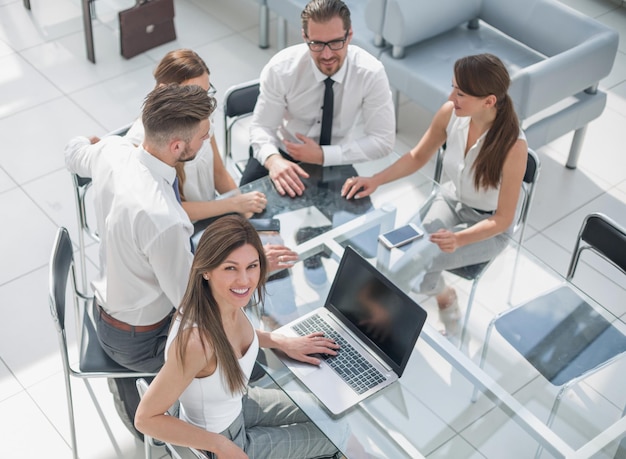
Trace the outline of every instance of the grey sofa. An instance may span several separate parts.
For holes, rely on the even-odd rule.
[[[447,98],[450,90],[454,61],[462,56],[487,52],[493,53],[502,59],[512,75],[511,94],[531,148],[536,149],[569,132],[575,131],[567,164],[569,168],[576,168],[587,124],[601,114],[606,104],[606,94],[598,89],[598,82],[610,73],[617,52],[618,35],[615,31],[555,0],[400,0],[368,0],[366,19],[368,24],[380,19],[376,12],[383,8],[382,38],[391,46],[382,51],[379,57],[384,64],[393,88],[434,113]]]

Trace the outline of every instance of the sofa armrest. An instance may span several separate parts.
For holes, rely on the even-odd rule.
[[[513,86],[510,91],[517,103],[518,116],[523,119],[588,88],[596,86],[599,81],[610,73],[617,51],[619,37],[617,32],[555,0],[540,0],[521,2],[497,0],[483,0],[480,18],[505,34],[544,55],[546,59],[519,70],[512,69]],[[558,26],[558,34],[553,30]]]
[[[387,0],[382,32],[385,41],[397,48],[402,48],[427,39],[454,28],[477,17],[479,12],[481,0],[439,0],[435,1],[427,0]]]
[[[512,76],[513,82],[510,92],[514,99],[519,102],[516,106],[518,114],[522,120],[568,97],[587,89],[594,89],[599,81],[609,73],[617,51],[617,37],[605,34],[569,50],[517,71]]]
[[[374,42],[376,46],[384,46],[384,40],[382,34],[384,24],[385,12],[387,0],[369,0],[365,6],[364,16],[367,27],[374,33],[375,37]]]

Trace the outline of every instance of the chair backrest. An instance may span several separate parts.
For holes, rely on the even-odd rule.
[[[58,331],[63,332],[65,329],[65,323],[66,297],[68,280],[70,280],[74,288],[76,278],[74,264],[72,243],[67,229],[62,227],[57,230],[49,265],[49,299],[50,311]]]
[[[72,172],[72,177],[74,186],[78,217],[78,222],[81,230],[91,237],[94,241],[99,242],[99,236],[96,230],[91,228],[88,221],[85,199],[87,191],[92,186],[92,180],[88,177],[82,177]]]
[[[523,240],[526,223],[534,194],[536,183],[538,179],[540,171],[540,161],[536,153],[532,150],[528,148],[527,164],[525,174],[522,181],[521,198],[517,211],[517,215],[513,227],[513,232],[516,233],[521,229],[519,240],[521,244]],[[445,148],[441,147],[437,152],[436,157],[435,169],[433,178],[435,182],[440,183],[441,177],[443,170],[443,159]]]
[[[86,233],[94,242],[99,242],[100,238],[96,230],[90,227],[87,216],[86,198],[88,189],[92,186],[92,180],[88,177],[82,177],[72,172],[72,178],[74,189],[74,195],[77,214],[77,218],[79,230],[78,235],[78,242],[80,259],[81,279],[82,280],[81,287],[85,292],[87,288],[86,260],[85,237]]]
[[[61,226],[57,231],[49,265],[49,301],[50,311],[57,333],[63,361],[67,373],[87,375],[82,377],[98,377],[110,375],[113,377],[152,376],[152,372],[138,372],[127,369],[111,359],[105,352],[99,342],[94,324],[88,312],[88,306],[93,301],[93,297],[85,294],[77,287],[73,249],[68,230]],[[73,319],[75,323],[75,334],[78,344],[78,360],[70,359],[70,349],[68,345],[68,333],[66,328],[68,287],[71,288],[73,312]]]
[[[82,306],[93,298],[79,291],[77,287],[75,268],[72,245],[68,230],[61,226],[57,231],[49,265],[49,303],[50,311],[57,333],[63,363],[65,370],[68,374],[72,372],[68,346],[68,341],[66,328],[67,306],[66,302],[68,285],[70,286],[72,295],[77,339],[81,343],[79,352],[83,354],[82,324],[86,312]]]
[[[522,184],[522,195],[515,224],[513,230],[514,233],[521,229],[519,237],[520,243],[523,243],[524,234],[527,220],[535,190],[536,184],[539,177],[541,164],[537,155],[533,150],[529,149],[528,152],[526,169]]]
[[[571,280],[575,273],[581,254],[584,250],[590,250],[614,266],[626,275],[626,229],[607,216],[601,213],[593,213],[586,216],[580,229],[567,273],[567,278]]]
[[[224,165],[228,158],[233,158],[232,151],[232,130],[235,124],[242,119],[252,115],[257,100],[260,92],[260,84],[258,78],[247,82],[230,87],[226,92],[224,96],[223,106],[224,116],[224,134],[225,144],[223,154]]]

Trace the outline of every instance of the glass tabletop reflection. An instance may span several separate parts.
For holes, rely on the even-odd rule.
[[[399,381],[375,394],[340,417],[333,417],[271,352],[267,352],[264,367],[269,378],[292,398],[348,457],[424,457],[436,452],[441,458],[453,454],[466,458],[477,452],[487,457],[499,457],[503,451],[498,439],[516,436],[516,458],[533,456],[538,445],[543,445],[545,457],[574,457],[578,451],[589,451],[601,458],[626,427],[621,414],[623,407],[610,406],[613,416],[595,416],[592,403],[566,406],[564,418],[548,429],[546,423],[556,392],[555,387],[526,361],[524,354],[500,339],[489,345],[489,355],[482,369],[478,365],[487,327],[491,319],[499,313],[566,286],[582,297],[594,315],[603,318],[577,335],[582,338],[571,349],[581,351],[590,339],[589,330],[599,336],[607,322],[624,334],[623,316],[581,291],[523,247],[511,241],[482,277],[474,301],[476,310],[467,325],[468,343],[462,350],[440,334],[436,306],[432,299],[407,287],[407,293],[428,311],[429,319],[417,343],[405,372]],[[438,185],[419,173],[381,188],[369,198],[355,201],[341,198],[339,192],[346,178],[363,172],[360,167],[342,166],[332,168],[310,167],[304,195],[294,198],[279,195],[268,177],[241,187],[238,192],[261,191],[269,198],[266,211],[252,218],[275,218],[280,220],[280,237],[299,254],[301,260],[269,283],[265,306],[254,314],[258,325],[267,329],[275,329],[323,305],[345,247],[349,244],[399,285],[406,285],[406,279],[419,274],[414,262],[403,263],[403,256],[421,254],[426,261],[434,249],[426,236],[401,249],[389,249],[378,241],[378,234],[414,220],[420,206],[440,190]],[[547,335],[573,334],[571,326],[582,312],[575,308],[550,324],[543,318],[544,334],[538,348],[549,349]],[[562,427],[576,410],[589,410],[590,415],[578,414],[584,428]],[[599,384],[593,388],[599,394],[611,389]],[[461,282],[455,285],[463,296],[468,287]],[[471,401],[475,388],[480,392],[476,402]],[[516,333],[502,329],[502,334]]]

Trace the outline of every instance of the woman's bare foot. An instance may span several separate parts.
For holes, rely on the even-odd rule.
[[[438,307],[440,321],[444,324],[445,330],[443,334],[449,337],[453,337],[457,335],[461,328],[461,315],[458,303],[456,292],[453,288],[448,286],[444,288],[444,290],[436,296]]]

